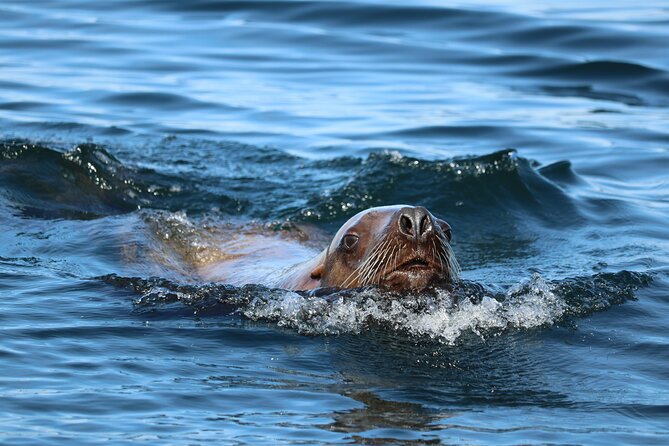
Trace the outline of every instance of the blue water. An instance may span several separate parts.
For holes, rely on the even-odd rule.
[[[467,2],[296,1],[132,0],[108,2],[62,1],[6,1],[0,4],[0,421],[1,444],[452,444],[668,444],[669,440],[669,11],[666,1]],[[277,234],[318,247],[352,214],[372,206],[398,203],[422,204],[454,226],[453,248],[469,287],[461,306],[448,306],[442,296],[405,296],[394,303],[374,289],[318,297],[253,285],[242,287],[198,282],[188,271],[189,261],[211,253],[219,239],[235,229]]]

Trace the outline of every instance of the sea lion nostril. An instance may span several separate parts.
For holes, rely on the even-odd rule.
[[[432,221],[427,210],[421,207],[417,207],[415,208],[405,208],[401,213],[398,220],[400,232],[406,236],[417,240],[421,239],[426,234],[432,230]]]
[[[404,233],[404,234],[409,236],[413,236],[413,225],[412,220],[409,215],[403,214],[402,214],[399,219],[399,224],[400,232]]]

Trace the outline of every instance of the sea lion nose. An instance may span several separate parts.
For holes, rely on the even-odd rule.
[[[417,240],[421,239],[426,234],[433,230],[432,220],[428,211],[423,207],[407,208],[402,209],[399,214],[398,220],[399,232],[408,237]]]

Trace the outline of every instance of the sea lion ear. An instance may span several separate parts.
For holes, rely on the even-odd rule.
[[[310,278],[314,280],[320,280],[322,277],[324,270],[324,264],[320,263],[317,267],[312,270],[310,274]]]

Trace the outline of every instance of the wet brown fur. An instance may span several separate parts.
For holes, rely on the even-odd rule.
[[[372,208],[355,215],[341,227],[328,247],[315,257],[292,268],[275,284],[279,287],[298,290],[308,290],[321,287],[354,288],[370,285],[375,285],[395,291],[418,290],[434,285],[449,285],[459,273],[459,267],[450,247],[451,229],[448,223],[433,216],[426,209],[398,205]],[[398,222],[402,212],[414,209],[421,209],[426,212],[425,231],[420,239],[409,237],[400,230]]]

